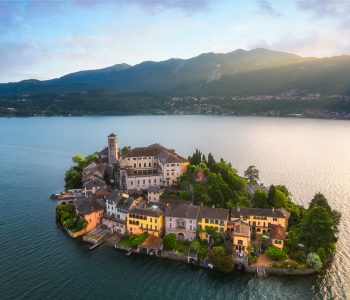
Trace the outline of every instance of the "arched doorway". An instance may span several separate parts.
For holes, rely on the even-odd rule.
[[[179,234],[178,232],[177,239],[180,241],[184,241],[185,239],[185,235],[184,234],[180,232]]]

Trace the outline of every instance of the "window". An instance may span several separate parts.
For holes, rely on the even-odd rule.
[[[153,164],[149,163],[149,167],[153,166],[151,165]]]
[[[154,163],[154,167],[158,166],[156,165],[158,164]]]
[[[150,222],[152,222],[152,218],[150,218]]]
[[[238,245],[243,245],[243,240],[238,240]]]
[[[220,226],[224,226],[224,221],[221,220],[220,222]]]
[[[157,223],[157,219],[155,219],[154,222]]]
[[[154,179],[154,183],[156,183],[156,179]]]
[[[151,179],[149,179],[149,183],[151,183]]]
[[[133,181],[131,181],[131,186],[133,186]]]
[[[155,225],[155,229],[157,232],[157,225]]]
[[[143,184],[145,184],[145,180],[143,180]]]
[[[141,163],[139,163],[139,167],[141,167]]]
[[[170,222],[169,224],[169,228],[172,228],[172,224]]]
[[[152,225],[151,223],[150,228],[152,231]]]
[[[273,217],[273,221],[277,221],[277,217]]]
[[[139,185],[139,180],[137,180],[137,184]]]
[[[205,219],[205,223],[209,223],[209,219]]]
[[[136,163],[134,163],[134,168],[136,168]]]

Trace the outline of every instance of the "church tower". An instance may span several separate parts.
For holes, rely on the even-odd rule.
[[[113,133],[111,133],[108,137],[108,164],[111,165],[112,165],[117,162],[118,158],[118,149],[117,136]]]

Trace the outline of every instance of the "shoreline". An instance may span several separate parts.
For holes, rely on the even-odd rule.
[[[249,117],[268,118],[289,119],[297,119],[318,120],[322,120],[343,121],[350,121],[350,118],[343,118],[321,117],[304,116],[276,115],[245,115],[223,114],[115,114],[111,115],[107,114],[100,114],[94,115],[96,114],[74,115],[18,115],[14,114],[10,115],[1,115],[0,113],[0,118],[75,118],[80,117],[78,118],[89,117],[134,117],[143,116],[152,117],[165,116],[163,117],[170,116],[200,116],[223,117],[240,117],[244,118]]]
[[[303,276],[314,275],[320,272],[312,268],[298,269],[280,268],[276,268],[264,266],[265,272],[265,276],[259,276],[257,271],[258,265],[251,265],[241,269],[237,269],[236,265],[234,271],[241,271],[248,274],[257,276],[260,278],[265,278],[269,276],[281,276],[279,275],[288,276]],[[164,259],[188,264],[196,267],[205,269],[209,270],[213,270],[220,273],[219,271],[206,267],[204,263],[202,262],[198,264],[188,262],[188,256],[180,254],[170,251],[162,251],[160,255],[153,256],[154,258],[159,259]],[[130,247],[124,246],[117,246],[117,244],[113,245],[110,240],[114,238],[109,238],[105,243],[108,247],[112,246],[112,247],[119,252],[126,254],[130,252],[135,255],[143,255],[149,257],[153,257],[143,253],[140,253]],[[229,272],[232,273],[233,271]]]

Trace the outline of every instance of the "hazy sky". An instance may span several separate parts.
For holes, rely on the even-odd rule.
[[[282,0],[278,1],[260,0],[218,0],[214,1],[196,0],[146,0],[116,1],[80,0],[60,1],[44,0],[8,1],[0,0],[0,82],[16,81],[29,78],[46,79],[60,76],[77,70],[100,68],[123,62],[133,64],[148,60],[164,60],[172,57],[189,58],[204,52],[229,52],[239,48],[248,50],[258,47],[290,52],[305,56],[329,56],[343,54],[350,54],[350,0]]]

